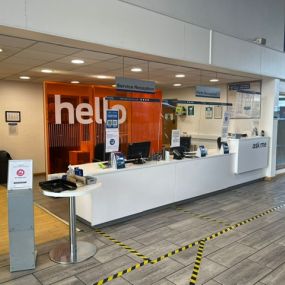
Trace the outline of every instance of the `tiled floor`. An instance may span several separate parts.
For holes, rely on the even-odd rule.
[[[154,259],[174,250],[226,228],[225,223],[235,224],[273,207],[285,203],[285,176],[279,176],[270,182],[261,181],[226,192],[184,204],[179,206],[186,212],[171,207],[119,224],[101,229],[118,240],[128,245],[148,257]],[[239,227],[216,238],[206,242],[201,266],[196,284],[214,285],[255,284],[261,285],[270,284],[285,285],[285,207],[284,207]],[[19,285],[25,284],[29,285],[50,284],[64,285],[71,284],[93,284],[102,279],[142,262],[142,259],[113,243],[90,228],[80,223],[84,231],[78,233],[78,239],[87,241],[96,244],[98,251],[94,257],[81,263],[67,266],[59,265],[49,261],[48,252],[58,241],[51,242],[38,248],[37,266],[35,270],[13,273],[9,273],[9,261],[7,256],[0,256],[0,283],[4,284]],[[154,284],[158,285],[189,284],[198,248],[195,246],[164,259],[155,264],[149,264],[106,283],[112,285],[125,285],[129,284],[140,285]],[[67,203],[59,200],[45,201],[37,189],[35,195],[37,202],[52,207],[63,218],[67,218]],[[217,220],[224,223],[219,223],[212,220]]]

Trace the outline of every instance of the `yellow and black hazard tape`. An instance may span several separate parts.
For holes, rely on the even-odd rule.
[[[148,258],[143,261],[143,262],[135,264],[133,266],[118,272],[94,283],[92,284],[95,285],[101,285],[120,277],[135,270],[144,266],[148,264],[155,264],[169,257],[179,253],[195,246],[199,244],[199,248],[201,244],[201,241],[204,241],[204,245],[202,242],[202,245],[204,250],[206,240],[207,241],[209,241],[214,239],[225,233],[226,233],[242,225],[246,224],[266,215],[271,213],[285,206],[285,204],[281,204],[283,205],[280,205],[265,211],[250,218],[230,226],[218,232],[211,234],[211,235],[201,239],[202,240],[195,241],[185,246],[183,246],[179,248],[152,260]],[[97,228],[97,232],[103,235],[103,232]],[[196,278],[197,280],[198,275],[197,273]],[[98,232],[98,231],[99,230],[102,233]],[[116,241],[111,240],[114,242]]]
[[[191,285],[195,285],[197,281],[200,268],[201,264],[206,241],[205,240],[201,240],[199,243],[199,245],[195,261],[194,266],[190,280],[189,284]]]
[[[183,211],[185,213],[189,213],[189,214],[198,218],[212,222],[213,222],[227,226],[230,226],[230,224],[225,222],[226,221],[221,221],[214,218],[208,216],[204,214],[197,213],[190,210],[186,210],[180,207],[177,207],[176,210],[181,211]]]
[[[247,219],[232,225],[228,227],[209,236],[205,238],[208,242],[209,241],[218,237],[223,234],[235,229],[240,226],[244,225],[257,219],[273,212],[285,206],[285,204],[283,204],[278,206],[277,206],[260,213]]]
[[[138,263],[133,266],[118,272],[117,273],[110,276],[106,278],[92,284],[93,285],[101,285],[108,282],[120,277],[135,270],[144,266],[152,262],[148,260],[145,260],[144,262]]]
[[[186,245],[174,250],[167,253],[157,258],[152,260],[151,263],[154,264],[155,264],[163,260],[164,259],[179,253],[195,246],[199,244],[199,241],[195,241],[191,243],[187,245]]]
[[[149,260],[147,261],[151,262],[151,259],[148,257],[140,253],[136,250],[125,244],[115,239],[106,233],[101,230],[102,229],[96,228],[95,231],[96,232],[121,247],[127,250],[131,253],[143,259],[144,260]]]

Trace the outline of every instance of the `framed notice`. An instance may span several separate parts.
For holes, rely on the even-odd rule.
[[[188,106],[188,116],[194,116],[194,109],[195,111],[194,107],[195,106]]]
[[[214,119],[222,119],[222,108],[224,107],[220,106],[214,106]]]
[[[213,117],[213,108],[211,107],[205,107],[205,118],[208,119],[212,119]]]
[[[21,115],[20,111],[5,111],[5,121],[9,123],[14,123],[21,122]]]

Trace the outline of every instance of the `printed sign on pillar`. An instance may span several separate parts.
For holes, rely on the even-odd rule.
[[[112,110],[114,109],[110,110],[106,110],[106,152],[111,152],[118,151],[119,149],[119,114],[118,110]]]

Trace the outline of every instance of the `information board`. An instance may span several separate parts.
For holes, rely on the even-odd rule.
[[[33,189],[33,165],[32,160],[9,160],[8,169],[8,182],[7,189],[10,190]]]

